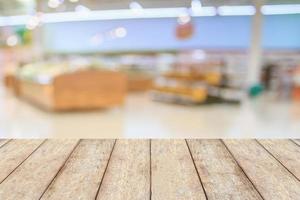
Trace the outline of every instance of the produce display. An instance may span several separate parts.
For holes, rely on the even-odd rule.
[[[184,63],[178,62],[173,64],[167,72],[161,74],[159,78],[156,80],[155,85],[152,93],[155,100],[159,100],[183,103],[191,103],[195,104],[212,102],[225,102],[223,101],[232,102],[237,102],[241,99],[242,93],[240,89],[231,87],[227,84],[228,75],[224,73],[225,64],[221,61],[197,61],[193,62],[188,62]]]
[[[25,65],[15,72],[15,76],[18,84],[19,96],[47,110],[62,111],[88,109],[104,108],[122,105],[124,103],[127,91],[127,78],[124,74],[111,69],[108,69],[99,64],[97,66],[95,63],[91,64],[77,62],[77,64],[72,64],[67,62],[57,63],[52,63],[36,63]]]
[[[147,91],[151,89],[153,85],[153,81],[155,74],[155,69],[154,67],[156,63],[154,58],[150,56],[140,56],[128,55],[130,56],[125,56],[121,57],[118,61],[118,69],[122,72],[127,75],[128,81],[128,91],[132,92],[143,91]]]
[[[124,67],[120,69],[120,71],[127,75],[128,81],[128,91],[132,92],[139,91],[146,91],[152,88],[153,81],[153,77],[151,74],[144,70],[131,68],[124,68]]]
[[[293,92],[293,98],[298,101],[300,101],[300,66],[298,66],[295,70],[293,76],[294,87]]]
[[[113,70],[113,68],[111,69],[107,66],[112,66],[108,64],[107,64],[103,61],[90,61],[86,59],[82,60],[69,61],[60,62],[62,61],[44,62],[40,62],[32,63],[25,65],[20,68],[16,72],[17,77],[23,80],[28,80],[36,82],[43,84],[47,84],[52,82],[55,77],[60,75],[63,74],[71,73],[82,70],[98,70],[102,69],[103,70],[107,69],[109,70]]]

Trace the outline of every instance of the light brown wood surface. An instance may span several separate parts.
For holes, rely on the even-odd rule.
[[[35,82],[24,80],[20,80],[19,82],[20,92],[20,96],[24,99],[33,104],[46,109],[52,109],[55,104],[54,99],[54,89],[53,85],[49,84],[40,84]]]
[[[38,148],[40,144],[42,144],[43,140],[13,140],[1,148],[0,149],[0,183],[15,169],[28,157],[29,157],[32,152]]]
[[[296,176],[299,181],[300,179],[300,149],[298,145],[289,140],[259,140],[258,142],[264,146],[271,154],[289,170],[292,174]]]
[[[151,143],[151,153],[152,187],[152,199],[155,200],[162,200],[160,199],[169,200],[177,199],[188,200],[197,200],[206,199],[205,195],[203,190],[194,165],[187,146],[185,140],[153,140]]]
[[[9,142],[9,139],[0,139],[0,148],[8,142]]]
[[[230,154],[227,150],[223,143],[219,140],[188,140],[188,144],[190,148],[194,160],[202,180],[208,199],[217,200],[238,200],[242,199],[249,200],[253,200],[262,199],[260,195],[238,165]]]
[[[61,111],[68,110],[93,109],[110,107],[123,105],[127,92],[127,80],[124,74],[118,72],[103,70],[83,70],[72,73],[63,74],[54,78],[53,81],[46,84],[40,83],[36,81],[20,80],[19,82],[20,92],[20,96],[36,105],[49,110]]]
[[[92,199],[105,200],[199,200],[203,199],[216,200],[251,200],[255,199],[276,200],[300,200],[300,182],[297,178],[299,171],[299,152],[300,146],[292,140],[192,140],[72,140],[11,140],[0,148],[0,200],[37,200],[41,199],[66,200]]]
[[[85,200],[94,200],[96,195],[107,164],[115,141],[113,140],[82,140],[71,156],[66,164],[55,179],[43,196],[42,199],[61,200],[59,199],[68,200],[82,199]]]
[[[122,73],[117,72],[113,71],[103,70],[82,70],[74,73],[66,74],[61,75],[55,78],[53,83],[54,89],[54,101],[56,110],[82,109],[103,108],[122,105],[124,103],[127,92],[127,81],[126,76]]]
[[[300,139],[294,139],[293,142],[297,144],[299,147],[300,145]]]
[[[47,186],[52,180],[55,176],[65,161],[76,145],[78,141],[76,140],[48,140],[20,166],[3,182],[0,185],[0,199],[11,200],[29,200],[38,199],[42,194]]]
[[[253,183],[260,193],[265,199],[275,200],[286,199],[297,200],[300,196],[300,182],[290,173],[275,159],[264,149],[254,140],[224,140],[225,144],[232,153],[240,165]]]
[[[150,196],[150,140],[118,140],[115,145],[107,170],[104,176],[103,180],[98,196],[97,200],[149,200]]]

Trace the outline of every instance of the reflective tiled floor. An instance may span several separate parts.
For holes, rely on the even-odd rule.
[[[28,103],[16,98],[12,95],[1,88],[0,91],[0,137],[27,138],[51,137],[60,138],[159,138],[237,138],[242,137],[271,138],[293,137],[296,138],[300,136],[300,103],[280,102],[263,98],[245,101],[242,105],[221,105],[189,106],[173,105],[151,101],[147,94],[132,94],[128,96],[127,101],[124,107],[90,112],[55,113],[42,110]]]

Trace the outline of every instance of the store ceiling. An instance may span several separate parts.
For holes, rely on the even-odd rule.
[[[119,9],[129,8],[128,7],[129,3],[133,1],[136,1],[140,3],[143,7],[148,8],[171,7],[189,7],[191,4],[191,0],[79,0],[77,4],[71,3],[67,0],[65,0],[66,6],[69,9],[74,9],[78,3],[83,5],[93,10]],[[201,0],[203,6],[212,6],[233,5],[251,5],[253,2],[253,0]],[[299,4],[300,0],[266,0],[266,4]],[[45,9],[46,8],[48,10],[46,5]]]
[[[122,9],[126,9],[132,0],[80,0],[75,3],[70,2],[70,0],[64,0],[64,3],[57,8],[53,9],[49,8],[47,4],[49,0],[38,0],[39,10],[46,12],[72,11],[80,4],[92,10]],[[36,1],[34,0],[0,0],[0,15],[4,16],[7,15],[16,15],[27,14],[31,13],[34,9]],[[147,8],[170,7],[189,7],[191,0],[134,0],[140,3],[143,7]],[[201,0],[203,6],[211,6],[234,5],[247,5],[252,4],[253,0]],[[266,4],[300,4],[300,0],[266,0]]]

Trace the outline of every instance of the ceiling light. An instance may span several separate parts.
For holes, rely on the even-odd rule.
[[[250,15],[254,15],[256,11],[255,7],[253,6],[247,5],[245,6],[219,6],[217,10],[219,15],[224,16],[231,16]]]
[[[181,7],[176,8],[152,8],[142,9],[143,13],[142,11],[139,15],[134,14],[131,9],[113,10],[106,10],[90,11],[88,15],[78,15],[78,13],[74,12],[44,13],[39,22],[48,23],[80,21],[103,20],[123,19],[152,18],[177,18],[188,9]],[[300,4],[295,4],[293,5],[267,5],[263,6],[261,10],[263,14],[268,15],[291,14],[300,14]],[[218,7],[218,11],[220,15],[228,16],[241,15],[252,15],[256,13],[255,9],[251,6],[232,6]],[[9,26],[22,25],[26,24],[31,17],[30,15],[22,15],[18,16],[0,16],[0,26]],[[216,7],[202,7],[200,12],[191,12],[191,17],[206,16],[215,16],[217,12]],[[87,8],[86,10],[91,10]]]
[[[202,4],[200,0],[192,0],[191,2],[191,6],[192,10],[198,10],[202,8]]]
[[[114,32],[116,37],[121,38],[125,37],[127,35],[127,31],[124,27],[120,27],[116,29],[115,30]]]
[[[37,16],[32,16],[28,21],[26,25],[26,28],[31,30],[37,27],[40,23],[40,18]]]
[[[139,3],[135,1],[134,1],[129,4],[129,8],[133,10],[139,10],[143,9],[142,5]]]
[[[48,6],[51,8],[57,8],[62,2],[59,0],[49,0],[48,2]]]
[[[79,1],[80,0],[69,0],[71,3],[75,3]]]
[[[284,5],[266,5],[262,6],[261,11],[264,15],[273,15],[290,14],[300,14],[300,4],[286,4]]]
[[[75,11],[78,12],[90,12],[91,11],[88,7],[81,5],[79,5],[75,7]]]
[[[192,15],[193,16],[195,17],[200,16],[215,16],[217,13],[217,9],[214,7],[200,7],[202,8],[192,9],[191,7],[192,13],[191,11]]]
[[[185,13],[180,15],[179,16],[177,20],[178,24],[183,25],[189,23],[191,20],[191,16]]]

